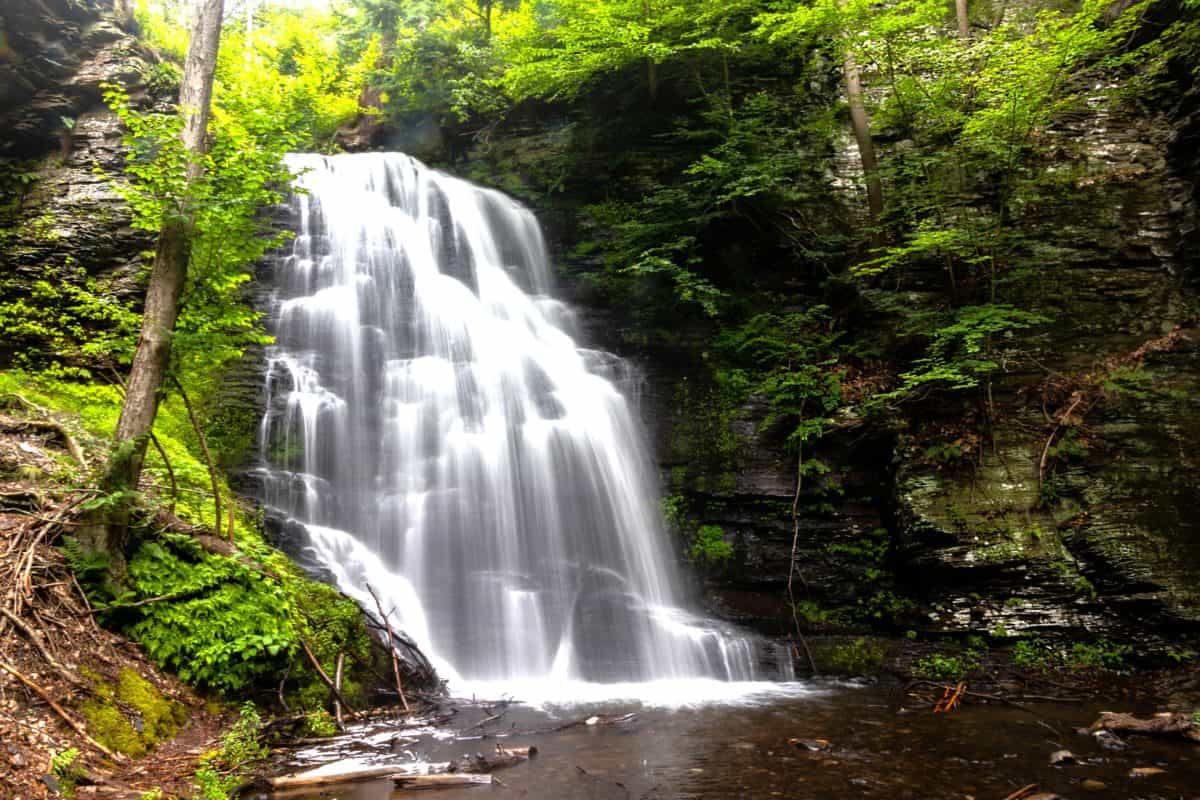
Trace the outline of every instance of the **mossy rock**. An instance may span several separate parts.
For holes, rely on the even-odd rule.
[[[93,672],[87,676],[93,680],[95,696],[84,704],[83,709],[93,736],[109,748],[135,758],[143,756],[163,741],[172,738],[187,718],[187,710],[182,704],[166,697],[152,684],[130,667],[120,670],[116,685],[104,681]]]

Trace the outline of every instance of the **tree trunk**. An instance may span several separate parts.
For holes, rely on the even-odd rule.
[[[970,39],[968,8],[968,0],[955,0],[955,5],[959,36],[963,41]]]
[[[659,82],[658,77],[658,65],[652,57],[646,55],[645,62],[646,66],[647,88],[648,94],[651,104],[655,103],[657,99]],[[642,7],[643,20],[649,27],[652,14],[650,0],[643,0]]]
[[[179,208],[164,221],[158,239],[153,268],[148,285],[142,326],[115,435],[116,446],[109,462],[103,487],[108,491],[137,490],[149,438],[167,373],[172,336],[187,275],[193,211],[187,196],[179,199]],[[185,117],[181,138],[189,157],[186,175],[189,188],[202,176],[213,83],[224,0],[198,0],[185,63],[180,93],[180,111]],[[104,541],[90,541],[110,554],[110,575],[118,580],[123,576],[129,505],[122,501],[105,522]]]
[[[884,199],[882,185],[879,177],[868,117],[864,104],[858,67],[851,53],[847,51],[844,61],[847,95],[853,130],[859,151],[866,182],[870,214],[873,221],[879,220],[884,210]]]
[[[134,11],[134,5],[132,0],[113,0],[113,7],[118,26],[127,31],[134,31],[136,27],[136,23]]]

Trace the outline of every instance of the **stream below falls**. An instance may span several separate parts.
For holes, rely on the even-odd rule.
[[[481,703],[459,706],[448,723],[437,725],[379,721],[349,729],[342,737],[290,753],[290,765],[299,768],[352,759],[371,765],[446,761],[493,750],[497,741],[513,747],[535,745],[540,751],[534,760],[496,772],[494,785],[436,791],[438,800],[496,797],[547,799],[582,798],[893,798],[1002,800],[1028,784],[1065,798],[1200,798],[1200,745],[1129,735],[1124,750],[1108,751],[1084,731],[1102,711],[1102,703],[997,705],[975,702],[949,714],[934,714],[894,683],[816,682],[791,695],[744,699],[738,703],[668,708],[632,703],[546,707]],[[386,779],[277,795],[298,800],[380,800],[401,796]],[[555,728],[596,715],[620,716],[634,714],[625,722]],[[1050,754],[1070,749],[1078,763],[1051,766]],[[1157,767],[1165,771],[1146,777],[1131,777],[1131,768]],[[792,739],[808,740],[808,745],[788,743]]]

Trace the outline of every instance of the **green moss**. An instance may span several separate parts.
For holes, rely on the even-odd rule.
[[[83,710],[92,736],[98,741],[113,750],[135,758],[145,755],[148,751],[145,744],[117,706],[110,701],[94,698],[84,703]]]
[[[186,707],[166,697],[152,684],[132,669],[127,668],[120,671],[116,686],[102,680],[94,673],[85,673],[93,682],[94,697],[85,702],[83,709],[93,736],[99,741],[114,750],[136,758],[144,755],[161,742],[174,736],[187,717]]]
[[[123,669],[119,675],[117,690],[117,697],[140,715],[144,728],[144,736],[152,740],[161,741],[172,737],[187,718],[186,708],[180,703],[166,697],[148,681],[132,669]]]

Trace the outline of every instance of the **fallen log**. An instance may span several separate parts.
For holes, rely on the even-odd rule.
[[[494,778],[489,774],[473,774],[469,773],[455,774],[432,774],[422,775],[401,773],[393,776],[393,781],[397,789],[408,789],[412,790],[444,788],[460,786],[486,785],[492,783]]]
[[[452,762],[418,767],[429,772],[412,771],[412,765],[365,766],[352,763],[343,768],[328,764],[309,771],[265,779],[272,789],[280,790],[316,787],[386,778],[405,788],[432,788],[440,786],[468,785],[490,783],[491,779],[486,773],[523,762],[538,755],[536,746],[513,748],[507,748],[497,745],[495,752],[487,755],[479,754]]]
[[[494,753],[486,755],[477,753],[474,757],[466,757],[450,763],[444,771],[449,774],[460,773],[489,773],[493,770],[516,765],[537,756],[538,751],[536,746],[517,748],[505,748],[497,743]]]
[[[1100,718],[1089,728],[1092,733],[1102,730],[1118,733],[1134,733],[1157,736],[1177,736],[1194,741],[1200,741],[1200,727],[1190,714],[1165,712],[1157,714],[1148,719],[1140,719],[1132,715],[1118,712],[1102,711]]]
[[[404,767],[399,765],[369,767],[355,766],[340,770],[333,770],[323,767],[303,773],[273,777],[265,780],[274,789],[303,788],[394,777]]]

